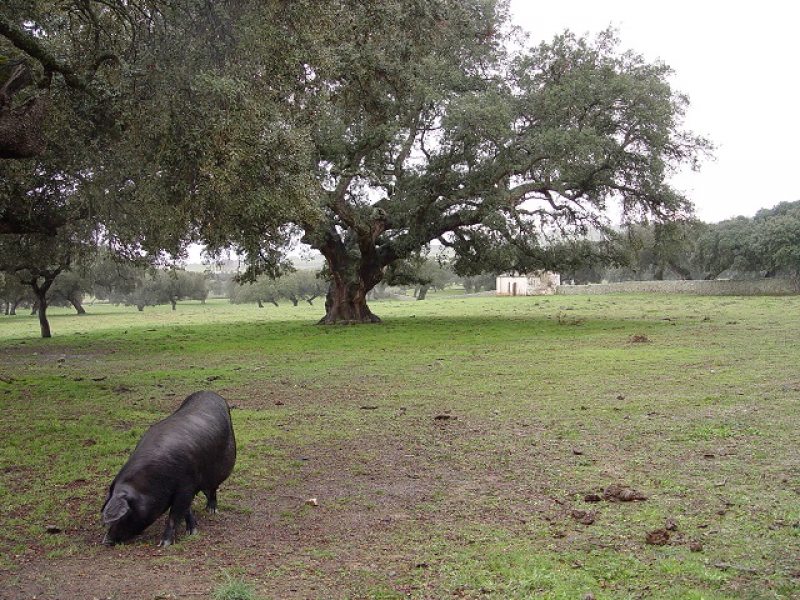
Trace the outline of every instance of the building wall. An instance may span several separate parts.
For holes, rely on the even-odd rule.
[[[544,271],[534,273],[522,276],[508,275],[502,275],[497,277],[496,282],[496,295],[501,296],[521,296],[554,294],[556,288],[560,283],[560,274]]]

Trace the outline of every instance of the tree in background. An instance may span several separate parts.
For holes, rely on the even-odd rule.
[[[487,291],[494,290],[496,286],[496,275],[489,273],[466,277],[463,278],[463,285],[466,293],[478,293],[482,291]]]
[[[692,260],[706,272],[704,279],[715,279],[724,272],[730,270],[740,273],[757,271],[759,267],[759,262],[751,242],[752,226],[751,220],[745,217],[738,217],[733,219],[711,225],[708,229],[697,241],[697,247]]]
[[[254,281],[244,283],[234,280],[231,281],[229,287],[229,297],[231,302],[235,304],[256,303],[262,309],[265,302],[269,302],[275,306],[279,306],[278,302],[282,297],[278,290],[278,285],[275,278],[264,276]]]
[[[424,300],[430,288],[441,289],[455,282],[456,276],[450,267],[446,258],[442,255],[434,259],[430,258],[428,253],[419,252],[401,261],[396,261],[389,266],[382,281],[389,286],[408,286],[413,285],[415,289],[414,294],[417,300]]]
[[[68,240],[38,235],[27,235],[12,240],[7,236],[0,236],[0,271],[17,278],[23,285],[29,286],[33,293],[34,301],[39,320],[41,337],[51,338],[51,328],[46,314],[49,303],[49,292],[59,274],[69,269],[74,259],[74,249]]]
[[[139,279],[145,276],[145,268],[130,261],[121,259],[112,253],[101,248],[97,253],[92,268],[91,276],[92,282],[92,292],[97,299],[102,301],[106,300],[114,304],[125,303],[126,296],[134,292]]]
[[[243,282],[236,280],[231,281],[229,287],[229,297],[232,302],[238,304],[256,302],[259,307],[263,307],[263,303],[267,302],[277,306],[280,300],[288,300],[296,307],[302,299],[312,306],[315,299],[326,294],[329,285],[318,273],[308,269],[298,269],[292,272],[276,278],[265,276],[259,277],[253,282]]]
[[[698,240],[707,230],[708,225],[693,219],[681,219],[663,223],[642,223],[629,226],[624,236],[618,238],[627,250],[630,259],[616,264],[621,268],[618,277],[625,276],[630,279],[643,280],[652,280],[675,279],[690,280],[696,278],[698,274],[697,266],[693,262]]]
[[[313,301],[319,297],[324,297],[328,288],[328,283],[318,273],[308,269],[298,269],[293,272],[285,275],[276,280],[277,289],[280,295],[290,300],[295,307],[302,300],[306,301],[309,305],[313,305]]]
[[[613,35],[606,33],[592,41],[565,34],[512,60],[502,54],[498,35],[504,24],[488,3],[462,3],[460,10],[432,23],[390,27],[387,22],[406,23],[417,15],[383,13],[375,16],[377,30],[349,50],[354,60],[330,76],[335,93],[322,108],[314,140],[317,146],[322,221],[302,222],[306,242],[326,256],[332,283],[323,323],[376,321],[365,298],[394,262],[410,258],[435,239],[455,252],[455,271],[463,273],[462,263],[482,264],[486,248],[506,248],[505,270],[558,269],[563,255],[550,249],[590,227],[605,230],[604,213],[616,200],[627,219],[647,215],[666,220],[688,215],[690,205],[664,182],[667,174],[682,164],[693,164],[709,145],[680,129],[686,98],[671,91],[667,66],[645,63],[637,54],[617,52]],[[375,64],[383,77],[345,70]],[[433,30],[440,33],[422,40],[408,39],[409,32]],[[357,93],[348,94],[351,82],[358,82]]]
[[[72,306],[78,315],[83,315],[87,313],[83,305],[83,298],[92,292],[92,282],[86,275],[74,270],[63,271],[57,276],[49,294],[49,306]]]
[[[153,270],[147,269],[136,280],[134,290],[120,298],[116,299],[122,303],[136,306],[139,311],[143,311],[146,306],[170,304],[173,310],[177,310],[177,303],[182,300],[198,300],[205,303],[208,293],[204,275],[200,273],[192,273],[177,269],[159,270]]]
[[[16,275],[12,273],[4,273],[0,272],[0,298],[4,305],[3,313],[7,316],[16,315],[16,311],[20,304],[28,302],[33,305],[34,300],[33,293],[30,287],[22,283]]]
[[[759,211],[753,218],[739,217],[708,226],[707,231],[697,240],[697,249],[692,259],[707,272],[707,278],[713,279],[726,272],[739,277],[755,273],[761,276],[772,277],[782,272],[791,277],[796,277],[800,266],[800,201],[779,203],[776,207]]]
[[[791,277],[797,278],[800,271],[800,200],[792,203],[787,202],[781,203],[771,209],[764,209],[756,213],[754,218],[755,230],[753,241],[756,251],[762,261],[761,265],[767,277],[772,277],[782,272]]]

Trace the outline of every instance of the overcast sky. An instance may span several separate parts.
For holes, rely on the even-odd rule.
[[[578,34],[595,34],[611,25],[618,30],[622,50],[635,50],[649,60],[660,59],[674,69],[673,88],[691,97],[686,122],[687,128],[710,139],[717,146],[715,162],[706,162],[699,173],[682,173],[672,183],[692,199],[699,219],[712,223],[739,215],[752,216],[757,210],[774,206],[780,202],[800,200],[800,35],[800,3],[795,0],[762,0],[758,2],[728,2],[721,0],[672,0],[668,3],[637,0],[510,0],[514,22],[530,33],[530,43],[549,40],[566,28]]]

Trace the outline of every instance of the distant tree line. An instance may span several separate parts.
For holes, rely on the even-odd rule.
[[[465,293],[470,293],[494,289],[496,276],[492,272],[476,276],[459,277],[446,260],[421,257],[412,265],[403,262],[403,272],[391,272],[370,293],[370,300],[390,299],[398,294],[406,295],[410,290],[416,300],[424,300],[430,290],[439,291],[457,285],[462,286]],[[289,301],[296,307],[302,300],[311,305],[319,298],[325,298],[329,288],[328,275],[325,269],[318,271],[307,269],[300,269],[277,278],[261,276],[253,282],[242,282],[236,277],[228,278],[228,296],[231,302],[236,304],[255,303],[260,307],[270,304],[278,306],[280,301]]]
[[[324,297],[327,291],[327,284],[313,272],[309,270],[299,270],[278,278],[272,278],[264,276],[258,278],[253,282],[242,283],[235,278],[230,280],[228,290],[230,301],[235,304],[256,303],[261,308],[266,303],[278,306],[280,300],[290,300],[296,307],[301,300],[313,305],[314,300],[321,296]]]
[[[72,306],[79,315],[85,313],[85,298],[144,309],[148,306],[170,304],[174,310],[180,300],[205,301],[209,294],[230,299],[234,303],[274,304],[287,300],[295,305],[325,297],[329,288],[329,271],[285,268],[286,274],[276,278],[264,275],[251,282],[241,281],[235,272],[192,272],[175,268],[160,269],[93,248],[59,254],[55,245],[43,252],[41,247],[17,245],[0,256],[0,314],[13,315],[22,307],[39,315],[43,333],[49,330],[45,314],[47,306]],[[562,282],[578,284],[635,280],[797,277],[800,270],[800,200],[760,211],[753,217],[739,217],[710,225],[696,220],[677,220],[665,223],[635,224],[618,233],[612,243],[591,241],[560,247],[562,263],[575,265],[562,271]],[[369,296],[375,300],[412,289],[415,299],[424,300],[429,291],[460,285],[467,294],[494,289],[497,269],[474,275],[459,275],[453,258],[445,252],[433,257],[421,253],[408,260],[393,264]]]
[[[603,262],[586,262],[574,270],[562,271],[562,282],[591,283],[635,280],[690,279],[749,279],[765,277],[797,278],[800,271],[800,201],[782,203],[770,209],[762,209],[752,217],[738,217],[713,224],[709,224],[694,220],[679,220],[661,224],[635,225],[619,235],[615,260]]]
[[[15,315],[20,307],[42,316],[48,306],[72,306],[80,316],[85,313],[84,303],[86,297],[127,306],[135,306],[141,311],[147,306],[170,304],[174,310],[180,300],[204,300],[208,297],[211,286],[206,274],[177,269],[161,270],[118,260],[109,255],[100,255],[93,261],[74,266],[69,270],[57,267],[47,270],[16,263],[12,268],[6,265],[0,273],[0,306],[4,315]]]
[[[312,305],[315,300],[325,297],[329,287],[325,270],[298,269],[276,278],[262,276],[251,282],[241,281],[235,272],[192,272],[177,268],[154,269],[144,264],[122,261],[108,253],[98,253],[94,260],[73,266],[70,270],[53,269],[52,280],[48,279],[44,298],[46,306],[73,307],[78,315],[86,314],[85,299],[118,305],[133,306],[142,311],[148,306],[170,304],[175,311],[178,302],[187,300],[204,301],[211,295],[228,299],[235,304],[255,303],[261,306],[287,301],[296,306],[302,301]],[[372,291],[372,298],[376,300],[412,290],[414,298],[423,301],[430,290],[441,290],[459,284],[468,293],[494,289],[495,275],[491,273],[460,278],[445,261],[424,258],[417,261],[414,271],[408,267],[401,273],[394,273]],[[0,313],[7,316],[14,315],[22,308],[36,315],[41,309],[42,303],[34,286],[32,269],[8,268],[0,273]]]

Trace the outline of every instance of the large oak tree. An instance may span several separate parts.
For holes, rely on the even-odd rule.
[[[324,323],[377,321],[366,303],[367,293],[381,280],[389,265],[410,257],[433,241],[452,247],[459,262],[479,271],[488,256],[504,255],[506,269],[558,268],[571,235],[605,228],[610,210],[629,220],[647,217],[665,221],[691,213],[691,203],[667,184],[668,176],[683,165],[694,167],[711,145],[681,128],[687,98],[671,89],[669,67],[620,50],[610,31],[588,40],[567,33],[517,56],[507,56],[502,49],[503,14],[488,2],[461,2],[460,10],[420,15],[408,9],[408,3],[381,3],[382,10],[364,8],[352,17],[350,44],[338,52],[341,59],[331,71],[319,71],[326,84],[317,83],[326,100],[315,107],[318,117],[314,134],[321,220],[300,222],[306,242],[325,255],[332,279]]]

